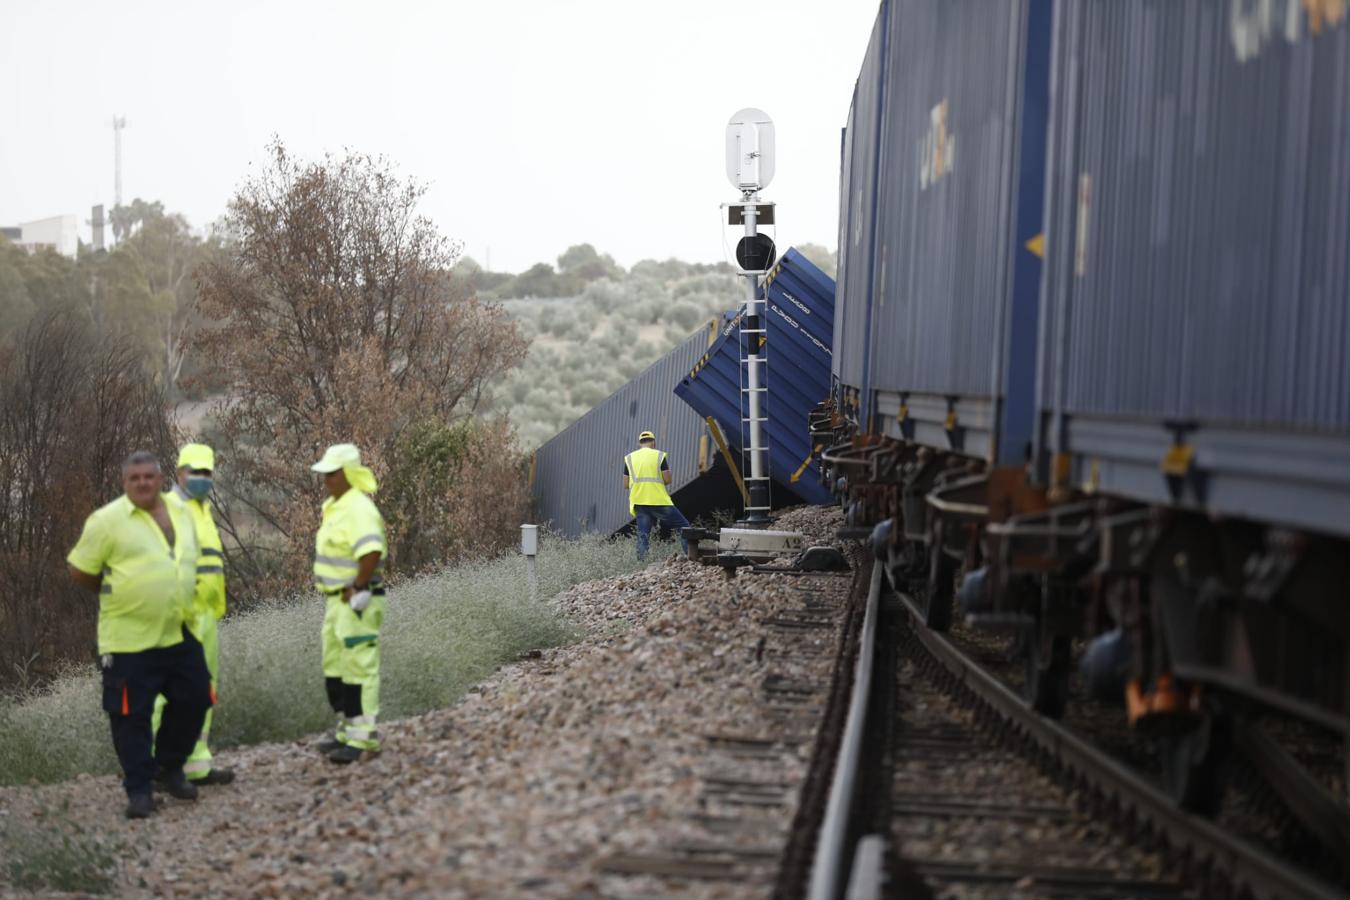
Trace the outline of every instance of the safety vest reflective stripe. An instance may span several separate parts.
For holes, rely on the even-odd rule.
[[[635,514],[636,505],[653,506],[668,506],[672,504],[660,467],[666,458],[666,454],[653,448],[642,448],[629,454],[625,459],[628,474],[630,478],[630,515]]]
[[[219,565],[198,565],[196,570],[198,574],[208,574],[223,573],[223,566]]]
[[[376,717],[372,715],[360,715],[349,720],[347,725],[346,738],[353,740],[370,740],[378,736],[378,731],[375,727],[376,723]]]
[[[359,551],[361,547],[374,542],[383,542],[382,536],[378,534],[367,534],[356,540],[351,547],[354,555],[360,556]]]
[[[374,552],[380,557],[374,572],[381,572],[387,552],[384,521],[371,499],[353,487],[339,498],[325,500],[322,523],[315,539],[315,551],[313,567],[314,583],[320,590],[328,592],[353,585],[360,569],[360,558]],[[370,587],[375,587],[382,580],[373,572]]]
[[[210,770],[212,765],[211,760],[201,760],[185,762],[182,768],[184,773],[188,774]]]
[[[221,551],[214,548],[206,547],[200,549],[200,554],[203,556],[223,557]]]

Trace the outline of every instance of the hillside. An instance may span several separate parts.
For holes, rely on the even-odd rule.
[[[527,360],[507,377],[492,399],[493,409],[509,412],[523,449],[531,450],[545,442],[667,352],[710,319],[745,302],[745,283],[728,264],[706,265],[671,260],[638,262],[627,272],[585,244],[560,256],[558,271],[543,263],[515,277],[481,272],[471,260],[465,261],[468,277],[482,296],[500,301],[531,342]],[[833,253],[808,244],[800,249],[832,276],[834,269]],[[521,296],[529,291],[572,291],[570,296],[551,295]]]

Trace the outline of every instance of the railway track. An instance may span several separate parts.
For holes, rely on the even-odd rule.
[[[780,875],[776,896],[836,897],[886,896],[1330,897],[1344,895],[1333,885],[1206,820],[1182,813],[1141,773],[1076,734],[1030,710],[1010,688],[943,637],[924,628],[919,610],[906,597],[888,592],[878,570],[872,580],[871,629],[877,636],[867,700],[852,703],[860,723],[846,725],[837,758],[814,761],[832,772],[835,796],[819,804],[804,798],[793,828],[814,833],[817,847],[810,884]],[[849,730],[861,736],[850,749]]]

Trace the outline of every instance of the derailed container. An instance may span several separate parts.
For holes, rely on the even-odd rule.
[[[719,323],[712,321],[539,448],[531,461],[530,486],[538,521],[571,538],[587,532],[610,534],[631,524],[627,494],[622,485],[624,455],[638,448],[638,435],[646,429],[655,432],[657,448],[667,452],[672,478],[669,489],[678,507],[682,493],[717,468],[704,420],[673,394],[674,387],[704,353]],[[698,509],[681,510],[692,516]]]
[[[841,232],[838,256],[838,275],[833,346],[833,375],[840,385],[862,390],[865,386],[868,368],[866,353],[873,284],[873,252],[877,207],[877,190],[886,52],[889,0],[882,0],[855,89],[844,141],[841,181]]]
[[[769,473],[777,489],[786,488],[806,502],[825,504],[832,502],[831,494],[820,483],[817,450],[812,446],[807,422],[809,413],[829,395],[836,284],[796,249],[789,249],[765,278],[758,294],[765,303],[767,376],[767,409],[763,432],[769,452]],[[741,358],[738,327],[743,310],[724,324],[719,337],[675,387],[675,393],[701,416],[713,416],[732,448],[742,450]]]
[[[1062,4],[1056,17],[1048,249],[1039,376],[1044,470],[1085,488],[1350,536],[1350,236],[1350,22],[1319,13],[1318,4],[1222,4],[1146,0],[1135,3]]]
[[[1034,372],[1040,273],[1039,245],[1044,191],[1044,150],[1052,8],[1049,0],[989,3],[984,0],[951,0],[941,3],[892,0],[887,46],[874,259],[875,298],[866,346],[845,335],[844,346],[851,358],[863,357],[871,369],[861,385],[875,394],[870,430],[1009,464],[1022,464],[1029,456],[1034,430]]]

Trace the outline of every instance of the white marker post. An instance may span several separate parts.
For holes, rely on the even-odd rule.
[[[535,602],[538,598],[537,554],[538,550],[538,525],[524,524],[521,527],[521,551],[526,560],[528,586],[531,601]]]

